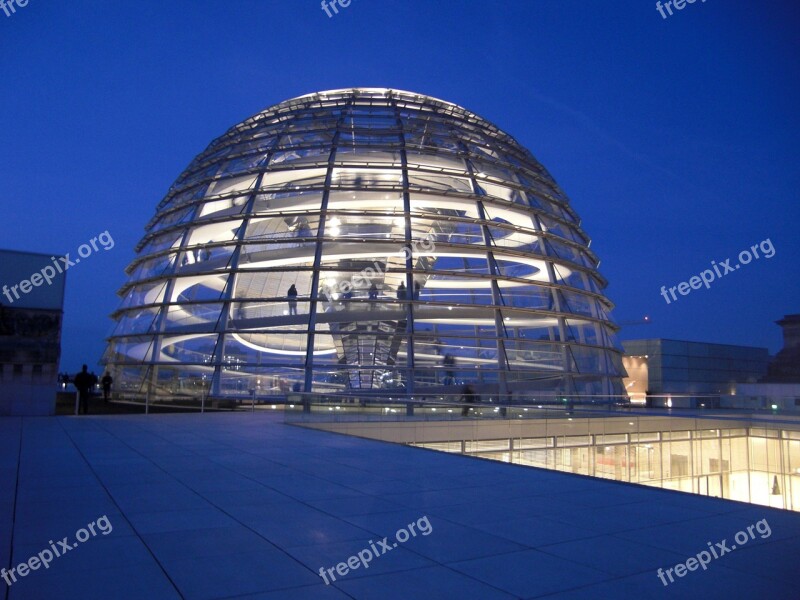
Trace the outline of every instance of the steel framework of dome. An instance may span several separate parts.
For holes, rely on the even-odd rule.
[[[215,397],[279,396],[289,391],[414,394],[443,392],[469,382],[480,393],[622,394],[623,368],[597,259],[570,203],[546,170],[513,138],[482,118],[454,104],[410,92],[369,88],[320,92],[282,102],[234,126],[194,159],[157,207],[119,294],[123,298],[104,358],[121,394],[165,396],[206,394]]]

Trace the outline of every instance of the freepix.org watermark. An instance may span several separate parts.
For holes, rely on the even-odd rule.
[[[661,0],[656,2],[656,9],[661,15],[663,19],[667,19],[667,17],[673,15],[672,8],[673,7],[677,10],[681,10],[686,7],[687,4],[693,4],[697,0],[668,0],[662,4]],[[707,0],[701,0],[702,4]],[[668,14],[665,14],[665,8],[666,10]]]
[[[761,540],[771,536],[771,529],[766,519],[762,519],[744,530],[737,532],[733,539],[737,542],[729,547],[726,539],[712,545],[712,541],[707,542],[708,550],[703,550],[694,557],[689,558],[683,563],[679,563],[673,567],[666,569],[658,568],[657,575],[665,587],[676,580],[672,576],[673,570],[677,577],[682,578],[690,571],[695,571],[699,567],[707,571],[707,565],[713,560],[721,557],[737,548],[742,546],[755,537],[754,529],[760,534]],[[669,584],[666,579],[669,578]]]
[[[333,18],[333,14],[338,14],[338,10],[337,5],[342,8],[346,8],[350,5],[352,0],[322,0],[321,3],[322,10],[327,14],[329,18]],[[331,9],[333,12],[332,14]]]
[[[355,288],[367,287],[371,281],[375,278],[385,274],[378,261],[373,261],[372,266],[363,269],[354,275],[348,280],[346,279],[333,286],[330,291],[334,299],[338,299],[339,296],[352,292]],[[396,256],[402,255],[406,261],[414,255],[423,254],[430,254],[435,252],[436,247],[434,241],[434,237],[430,234],[421,240],[412,240],[408,246],[403,246]]]
[[[433,530],[427,515],[397,531],[395,535],[395,542],[389,542],[388,536],[376,542],[369,540],[369,547],[360,551],[355,555],[350,556],[347,560],[327,569],[320,567],[319,574],[327,585],[336,580],[334,572],[342,578],[351,571],[363,566],[366,570],[372,560],[385,554],[397,547],[399,543],[403,543],[417,535],[416,527],[423,536],[429,535]]]
[[[80,262],[81,258],[87,258],[99,250],[101,246],[104,251],[112,249],[115,244],[113,239],[108,230],[106,231],[93,238],[86,244],[82,244],[78,249],[78,257],[71,261],[69,253],[62,257],[51,257],[52,264],[48,264],[27,279],[22,280],[17,284],[11,286],[4,284],[1,291],[10,304],[20,299],[20,292],[27,295],[36,287],[44,285],[51,285],[57,274],[63,273]]]
[[[661,293],[667,304],[671,304],[670,295],[673,301],[677,300],[676,291],[681,295],[686,296],[693,290],[699,289],[704,285],[708,290],[713,281],[739,269],[742,265],[746,265],[762,256],[768,259],[775,255],[775,248],[769,238],[739,253],[739,263],[732,266],[730,264],[731,258],[717,263],[712,260],[711,265],[714,270],[706,269],[699,274],[690,278],[688,282],[683,282],[669,288],[661,286]]]
[[[0,9],[5,13],[6,17],[9,17],[16,12],[16,8],[25,8],[28,4],[29,0],[0,0]]]
[[[104,515],[84,528],[79,529],[75,534],[76,541],[72,544],[68,543],[70,538],[66,537],[56,543],[49,539],[49,547],[7,571],[4,567],[0,572],[0,576],[9,587],[18,581],[17,577],[25,577],[31,572],[43,567],[48,570],[51,562],[76,548],[79,544],[87,541],[98,534],[98,530],[105,536],[112,532],[113,528],[108,517]]]

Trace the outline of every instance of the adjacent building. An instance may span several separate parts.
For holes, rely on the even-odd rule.
[[[775,323],[782,328],[783,342],[783,347],[776,355],[770,364],[766,376],[761,379],[762,383],[780,384],[800,384],[800,314],[790,314]]]
[[[623,341],[625,353],[623,361],[628,374],[624,381],[627,391],[633,402],[646,402],[650,405],[673,407],[718,406],[721,397],[736,393],[736,384],[757,382],[766,374],[770,357],[767,348],[663,339],[643,339]]]
[[[53,265],[59,259],[50,255],[2,250],[0,254],[0,353],[0,415],[54,415],[55,408],[66,275]]]
[[[783,347],[770,363],[767,373],[759,382],[737,385],[737,397],[727,399],[723,405],[734,408],[749,408],[786,411],[800,411],[800,314],[790,314],[775,323],[782,328],[783,338]]]

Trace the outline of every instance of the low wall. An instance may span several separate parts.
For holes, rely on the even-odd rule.
[[[747,426],[737,419],[726,419],[656,416],[612,417],[560,419],[536,419],[514,420],[509,419],[413,420],[385,422],[344,421],[322,422],[311,420],[305,421],[294,421],[292,424],[355,436],[403,444],[477,440],[533,438],[590,435],[596,436],[669,431],[681,431],[703,429],[724,429]]]
[[[57,390],[53,384],[42,384],[11,382],[2,382],[0,386],[0,416],[51,416],[55,414]]]

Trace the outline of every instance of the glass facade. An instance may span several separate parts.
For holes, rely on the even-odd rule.
[[[445,391],[469,383],[482,392],[516,395],[533,391],[581,395],[622,395],[622,362],[598,261],[569,201],[545,169],[509,135],[464,108],[422,95],[386,89],[351,89],[316,93],[279,103],[231,128],[194,159],[161,201],[130,266],[104,359],[122,395],[235,397],[278,397],[290,391],[415,394]]]
[[[465,453],[494,460],[723,498],[800,512],[800,431],[795,424],[771,423],[764,427],[745,422],[729,422],[720,428],[721,420],[709,425],[700,420],[647,418],[640,422],[648,426],[641,430],[639,418],[631,422],[625,419],[575,419],[569,428],[564,425],[563,419],[547,423],[534,434],[496,439],[455,440],[412,444],[445,452]],[[624,432],[626,422],[632,431]]]

